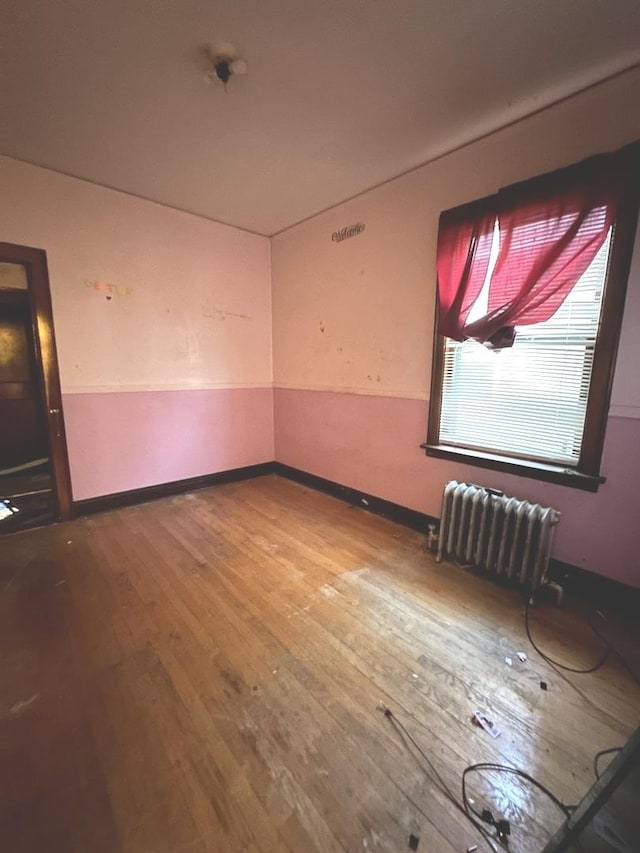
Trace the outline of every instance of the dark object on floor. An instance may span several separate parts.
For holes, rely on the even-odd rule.
[[[548,686],[546,682],[544,681],[540,681],[540,688],[545,691],[546,691]]]
[[[9,533],[52,522],[58,517],[54,504],[53,494],[50,489],[48,492],[39,493],[23,496],[3,496],[0,500],[0,534]]]
[[[525,629],[529,641],[537,653],[548,663],[565,671],[577,674],[589,674],[596,671],[605,664],[611,655],[615,655],[636,683],[640,685],[640,678],[628,663],[625,658],[614,646],[611,640],[602,633],[596,625],[594,620],[597,616],[603,623],[607,624],[607,618],[603,612],[596,609],[587,617],[587,623],[597,638],[603,645],[603,649],[597,660],[590,666],[586,668],[576,668],[565,664],[548,656],[536,643],[532,636],[530,622],[530,611],[533,601],[533,597],[527,601],[525,608]],[[552,585],[548,585],[541,588],[539,592],[543,593]]]
[[[602,757],[609,755],[616,754],[622,751],[622,747],[616,747],[612,748],[606,749],[600,751],[595,755],[593,763],[594,770],[594,774],[597,780],[600,778],[599,766],[599,762]]]
[[[499,841],[504,844],[508,843],[508,838],[510,835],[510,824],[508,820],[501,819],[495,823]]]
[[[530,622],[530,613],[533,602],[533,597],[527,601],[525,608],[525,628],[529,641],[538,654],[547,662],[552,664],[563,670],[578,674],[588,674],[596,671],[606,662],[612,649],[611,642],[603,636],[593,622],[593,616],[597,616],[606,622],[606,617],[600,611],[596,610],[587,620],[589,625],[594,633],[604,645],[601,653],[597,660],[590,666],[586,668],[577,668],[569,666],[548,656],[536,643],[532,636]],[[541,591],[543,594],[549,587],[542,587]]]
[[[493,853],[497,853],[497,849],[488,830],[478,821],[470,811],[466,801],[462,805],[447,785],[427,754],[420,746],[406,727],[384,703],[380,702],[378,708],[392,723],[407,743],[411,744],[426,763],[434,779],[439,785],[440,789],[454,806],[474,827],[482,833]],[[463,774],[463,799],[465,794]]]
[[[15,514],[19,512],[19,508],[13,505],[10,499],[0,500],[0,524],[6,519],[11,519]]]
[[[567,819],[571,816],[573,807],[562,802],[553,792],[531,775],[520,769],[499,764],[487,763],[478,763],[467,767],[463,772],[462,779],[462,795],[463,805],[467,813],[474,816],[483,822],[495,828],[497,841],[504,847],[508,847],[508,840],[511,833],[510,821],[502,818],[496,819],[489,808],[483,808],[481,812],[475,808],[467,795],[467,777],[469,773],[484,772],[497,772],[520,778],[540,791],[559,808]],[[492,850],[496,850],[495,845],[491,844]]]
[[[409,839],[409,848],[414,851],[418,850],[419,841],[420,841],[419,837],[412,834],[410,834]]]
[[[637,730],[587,793],[544,849],[543,853],[561,853],[579,848],[584,853],[590,853],[607,849],[623,851],[637,850],[637,840],[640,836],[640,816],[637,806],[640,795],[640,729]],[[605,754],[612,750],[606,750],[596,755]]]

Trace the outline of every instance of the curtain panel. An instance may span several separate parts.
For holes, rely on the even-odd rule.
[[[516,326],[542,322],[551,318],[592,262],[614,224],[620,206],[629,195],[638,192],[640,168],[640,144],[636,143],[613,154],[598,155],[573,166],[511,186],[488,198],[444,212],[440,218],[437,253],[438,333],[459,341],[471,339],[496,347],[507,346],[513,342]],[[469,315],[487,279],[494,232],[498,235],[497,257],[488,284],[488,307],[484,315],[469,322]]]

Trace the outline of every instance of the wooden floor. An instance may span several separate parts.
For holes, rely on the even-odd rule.
[[[382,700],[409,729],[457,795],[464,766],[479,761],[510,762],[536,776],[567,803],[578,801],[593,781],[592,758],[597,750],[623,743],[637,724],[640,691],[614,660],[591,676],[560,677],[526,645],[521,595],[449,564],[436,565],[424,548],[423,536],[274,475],[5,537],[0,543],[0,845],[3,852],[144,853],[406,851],[411,833],[420,838],[419,853],[489,850],[479,833],[450,804],[377,705]],[[563,818],[542,796],[496,774],[472,781],[471,797],[512,821],[511,851],[539,851]],[[580,664],[598,647],[571,612],[550,609],[536,617],[537,636],[552,651]],[[497,740],[470,724],[473,710],[485,709],[503,731]],[[515,655],[522,649],[530,656],[524,664]]]

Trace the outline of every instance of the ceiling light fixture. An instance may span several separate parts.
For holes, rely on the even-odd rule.
[[[242,59],[229,60],[220,58],[216,62],[214,66],[214,70],[217,77],[226,85],[232,76],[242,75],[246,74],[248,69],[246,61]]]
[[[207,67],[205,73],[205,78],[208,83],[221,81],[225,89],[232,76],[241,76],[247,73],[248,69],[247,63],[244,59],[237,56],[237,51],[230,45],[224,45],[224,50],[207,48],[205,50],[207,61]]]

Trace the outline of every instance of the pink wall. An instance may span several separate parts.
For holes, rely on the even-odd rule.
[[[637,136],[637,104],[640,100],[640,71],[636,69],[328,211],[269,240],[0,156],[0,238],[46,249],[48,255],[74,497],[82,499],[276,459],[296,467],[437,516],[443,483],[450,478],[480,480],[517,495],[557,506],[563,513],[555,552],[561,559],[640,586],[640,562],[634,558],[633,523],[638,514],[640,399],[637,365],[640,354],[640,251],[636,251],[627,300],[603,466],[608,482],[594,495],[424,457],[418,446],[425,439],[435,293],[434,267],[438,215],[442,209],[494,192],[498,187],[629,142]],[[336,245],[330,238],[335,229],[361,221],[367,226],[361,235]],[[91,281],[119,287],[112,299]]]
[[[554,554],[558,559],[613,577],[628,584],[640,586],[639,564],[635,526],[640,515],[640,454],[634,451],[640,447],[640,420],[614,417],[609,420],[603,460],[607,481],[596,494],[426,457],[419,446],[426,438],[427,401],[354,394],[277,389],[274,393],[276,431],[275,456],[280,462],[439,518],[443,486],[450,479],[480,483],[519,497],[554,507],[563,514],[557,531]]]
[[[640,565],[634,535],[640,507],[640,384],[636,379],[640,352],[640,244],[638,240],[631,273],[602,468],[608,482],[593,494],[426,457],[419,447],[426,437],[435,300],[435,253],[438,219],[441,210],[493,193],[501,186],[565,165],[599,151],[613,150],[637,138],[638,129],[636,104],[640,102],[640,68],[590,90],[360,196],[276,236],[272,241],[275,433],[276,459],[292,466],[439,517],[442,487],[451,478],[492,485],[516,496],[555,506],[563,513],[554,553],[559,559],[640,587]],[[330,239],[333,231],[359,221],[366,226],[361,235],[337,244]]]
[[[75,500],[211,473],[273,459],[270,248],[268,239],[0,156],[0,240],[38,247],[47,252],[73,491]]]
[[[77,500],[150,486],[270,461],[274,459],[272,390],[268,388],[233,389],[77,394],[64,395],[63,402],[74,497]]]

